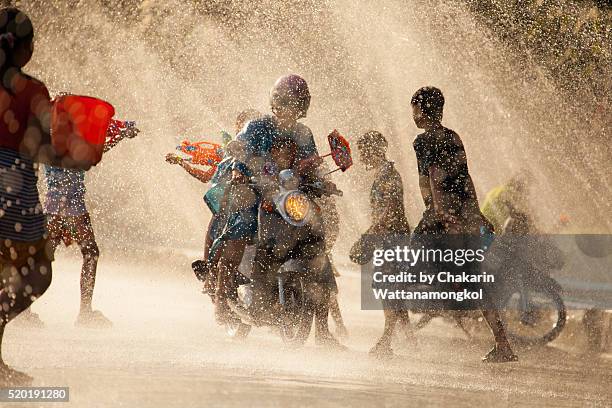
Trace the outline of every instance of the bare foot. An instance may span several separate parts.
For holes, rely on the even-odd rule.
[[[113,326],[112,322],[99,311],[93,311],[83,312],[82,310],[79,314],[75,323],[76,327],[93,328],[100,329],[109,328]]]
[[[335,330],[336,336],[340,339],[347,339],[349,334],[347,329],[346,326],[342,325],[340,325],[336,327],[336,332]]]
[[[222,326],[231,321],[232,313],[231,315],[231,310],[228,305],[226,301],[217,298],[217,301],[215,305],[215,319],[217,324]]]
[[[315,337],[315,344],[335,351],[344,351],[348,350],[348,347],[342,344],[330,333],[324,335],[320,335]]]
[[[496,363],[517,362],[519,357],[515,354],[513,352],[509,346],[501,347],[496,346],[491,350],[483,357],[482,361],[489,363]]]
[[[45,327],[44,323],[41,319],[38,314],[30,311],[26,311],[20,315],[12,321],[13,327],[23,327],[40,329]]]
[[[394,354],[392,348],[390,344],[384,343],[379,341],[369,352],[370,356],[374,357],[380,360],[392,358]]]

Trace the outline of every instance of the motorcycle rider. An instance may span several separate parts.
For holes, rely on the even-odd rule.
[[[249,170],[237,164],[233,172],[232,179],[225,204],[228,215],[227,221],[220,234],[213,244],[209,259],[217,259],[217,263],[212,269],[217,269],[217,278],[215,284],[215,310],[217,322],[222,324],[232,317],[227,301],[229,294],[236,289],[240,273],[238,269],[243,257],[246,246],[252,243],[255,237],[249,235],[249,228],[253,227],[252,223],[257,220],[257,204],[260,198],[265,199],[265,192],[263,197],[258,197],[256,192],[247,184],[248,179],[244,174]],[[280,137],[275,139],[270,149],[270,161],[265,164],[260,175],[260,185],[269,186],[276,182],[279,172],[283,170],[293,168],[297,155],[297,144],[291,139],[287,137]]]
[[[375,175],[370,194],[370,203],[372,224],[351,249],[350,258],[354,263],[363,264],[368,262],[371,255],[367,248],[369,244],[365,241],[373,236],[382,237],[393,235],[399,236],[404,235],[409,237],[410,227],[406,217],[403,199],[403,181],[393,162],[387,159],[386,154],[388,143],[386,139],[379,131],[369,131],[358,138],[357,145],[361,159],[367,170],[375,170]],[[391,342],[395,327],[398,322],[402,325],[405,331],[409,331],[409,317],[408,310],[402,310],[384,305],[385,327],[383,335],[369,353],[380,357],[392,354]]]
[[[316,169],[323,162],[319,156],[312,132],[308,127],[298,121],[306,116],[310,103],[311,96],[306,81],[298,75],[291,74],[279,78],[272,88],[270,95],[270,106],[272,114],[250,122],[236,138],[244,145],[244,159],[235,163],[235,179],[242,180],[252,177],[257,178],[263,174],[270,160],[271,149],[277,139],[287,137],[297,145],[294,169],[295,174],[303,179],[317,179]],[[251,278],[252,278],[256,295],[254,299],[254,319],[263,322],[270,322],[272,318],[270,308],[272,304],[268,297],[269,281],[269,272],[272,267],[270,258],[263,248],[258,247]],[[340,345],[329,331],[328,325],[329,303],[329,288],[317,291],[315,310],[316,317],[315,334],[317,343],[335,346]],[[267,199],[263,197],[254,197],[246,200],[246,206],[250,206],[248,215],[239,222],[241,237],[248,239],[254,239],[258,233],[257,212],[260,202]],[[330,278],[321,273],[315,286],[324,287],[329,284]]]
[[[496,231],[500,234],[508,218],[519,216],[523,218],[528,216],[528,210],[526,204],[528,200],[528,192],[532,177],[531,173],[525,169],[516,174],[505,183],[494,188],[487,193],[482,205],[481,210],[484,215],[493,225]]]

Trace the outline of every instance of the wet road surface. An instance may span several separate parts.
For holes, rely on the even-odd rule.
[[[186,271],[187,265],[172,265],[155,260],[132,263],[112,261],[112,256],[106,256],[101,262],[94,302],[114,323],[114,328],[105,330],[74,328],[79,302],[78,277],[79,261],[61,252],[54,267],[54,279],[51,289],[32,307],[47,324],[42,330],[12,324],[7,327],[5,354],[6,362],[34,376],[34,386],[66,386],[70,388],[70,402],[58,406],[93,407],[311,406],[435,406],[472,407],[476,406],[593,407],[612,407],[612,360],[605,356],[586,356],[578,350],[566,347],[562,339],[552,346],[530,350],[519,350],[521,362],[501,365],[485,365],[479,361],[491,345],[488,338],[468,342],[459,330],[442,321],[435,321],[418,335],[416,343],[395,345],[397,356],[383,363],[370,358],[367,353],[382,329],[382,311],[359,311],[359,280],[356,271],[345,270],[339,280],[341,305],[350,334],[347,352],[334,352],[315,346],[312,338],[304,349],[296,350],[284,347],[280,339],[265,329],[255,329],[245,343],[237,343],[226,338],[224,332],[214,324],[210,300],[199,294],[199,283]],[[27,403],[28,407],[58,405]],[[21,404],[0,403],[1,406],[25,406]]]

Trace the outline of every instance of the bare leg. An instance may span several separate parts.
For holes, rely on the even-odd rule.
[[[338,348],[342,349],[347,348],[340,344],[336,338],[330,333],[328,323],[330,296],[330,289],[321,285],[315,285],[318,286],[314,289],[318,293],[313,297],[315,300],[315,340],[317,344],[338,349]]]
[[[389,309],[384,309],[385,324],[383,333],[375,346],[370,350],[370,354],[375,356],[379,358],[384,357],[388,357],[394,354],[391,345],[391,343],[394,332],[395,327],[399,319],[400,315],[397,310]]]
[[[251,279],[253,286],[253,302],[251,308],[251,315],[258,325],[263,324],[277,324],[277,317],[273,310],[276,306],[272,300],[271,288],[275,285],[270,280],[272,275],[273,277],[282,265],[263,248],[257,248],[252,270],[251,275]]]
[[[62,217],[58,215],[48,215],[47,228],[49,232],[48,246],[51,252],[54,253],[61,242],[64,230]]]
[[[225,246],[223,243],[222,246],[217,249],[214,257],[211,261],[209,253],[205,259],[207,271],[206,279],[203,286],[203,292],[210,294],[214,302],[214,295],[216,291],[216,287],[218,278],[218,274],[219,262],[223,253]]]
[[[49,232],[49,239],[47,245],[47,247],[51,253],[54,253],[56,249],[62,241],[62,237],[64,232],[62,218],[57,215],[50,215],[48,219],[48,223],[47,227]],[[33,312],[31,308],[28,308],[19,315],[19,319],[15,320],[13,324],[26,327],[43,328],[44,324],[37,313]]]
[[[238,268],[242,259],[246,245],[246,240],[230,240],[225,243],[222,254],[219,261],[217,281],[215,295],[215,316],[218,324],[224,324],[227,320],[229,316],[229,307],[227,304],[227,299],[230,292],[234,287],[235,276],[238,272]]]
[[[84,214],[77,217],[70,217],[69,221],[76,232],[76,239],[83,257],[83,262],[81,272],[80,285],[81,295],[80,310],[76,324],[80,326],[99,328],[103,328],[112,326],[112,322],[99,311],[92,310],[92,301],[96,278],[97,266],[100,253],[95,237],[89,214]]]
[[[340,337],[348,337],[348,332],[343,320],[343,318],[339,306],[337,293],[333,292],[330,295],[329,307],[330,313],[333,319],[336,326],[336,334]]]
[[[496,310],[483,310],[482,313],[494,336],[495,342],[495,346],[485,357],[482,361],[493,362],[504,362],[517,361],[518,357],[514,354],[508,341],[503,323],[499,314]]]
[[[212,230],[215,223],[215,217],[217,217],[217,215],[213,215],[213,216],[208,224],[208,225],[205,238],[204,247],[204,255],[203,259],[206,261],[209,257],[210,247],[211,247],[213,243]]]
[[[588,351],[594,352],[598,352],[602,350],[604,334],[604,312],[597,309],[589,309],[585,311],[582,321],[586,334]]]
[[[438,316],[438,314],[432,311],[425,311],[417,323],[416,322],[415,328],[416,330],[420,330],[425,327],[428,323],[436,317]]]
[[[416,337],[410,321],[410,316],[408,310],[397,310],[398,315],[398,321],[401,332],[404,336],[404,340],[408,340],[408,341],[413,343],[416,341]]]
[[[467,339],[471,339],[472,337],[471,333],[470,332],[466,326],[464,322],[463,314],[453,313],[453,318],[457,326],[463,331],[467,338]]]
[[[211,219],[208,224],[206,233],[205,238],[203,256],[204,279],[203,286],[203,293],[214,294],[215,288],[214,282],[216,281],[216,276],[213,278],[211,275],[211,265],[209,261],[210,248],[213,242],[212,231],[215,221],[215,214]]]
[[[0,294],[0,337],[0,382],[8,383],[12,382],[27,381],[29,377],[10,368],[3,362],[1,346],[5,325],[29,307],[33,301],[42,295],[50,287],[52,274],[51,267],[51,256],[44,242],[39,243],[24,243],[14,244],[9,248],[2,246],[0,255],[1,263],[0,275],[2,279]]]
[[[81,302],[80,307],[81,313],[92,312],[92,301],[96,277],[97,265],[100,253],[95,237],[89,214],[85,214],[74,218],[74,221],[77,233],[77,242],[80,248],[83,258],[83,263],[81,271],[80,290],[81,288]]]

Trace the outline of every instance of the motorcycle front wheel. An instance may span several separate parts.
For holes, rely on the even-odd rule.
[[[564,303],[558,291],[552,287],[541,287],[539,288],[525,288],[514,292],[509,295],[504,303],[502,316],[508,337],[513,342],[524,345],[543,345],[556,339],[562,331],[566,323],[567,315]]]
[[[282,309],[280,317],[280,335],[282,339],[286,344],[297,345],[303,345],[308,338],[310,333],[314,316],[314,306],[312,301],[308,297],[304,281],[300,277],[288,283],[284,287],[284,304],[280,305]]]

